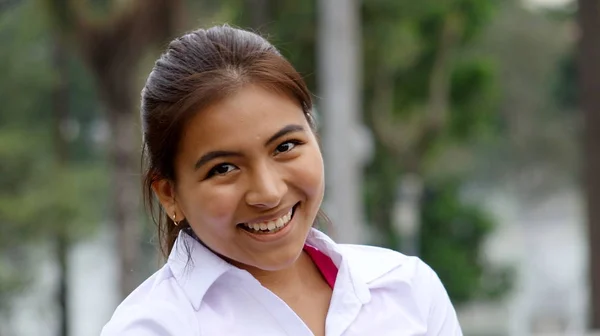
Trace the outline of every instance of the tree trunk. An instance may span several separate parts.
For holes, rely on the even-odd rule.
[[[126,45],[120,48],[120,36],[109,33],[102,34],[96,33],[97,42],[91,39],[87,40],[88,46],[105,45],[104,51],[95,46],[87,50],[88,61],[92,68],[100,96],[105,106],[109,132],[108,147],[109,165],[111,173],[111,194],[113,221],[117,238],[119,261],[119,289],[121,297],[126,297],[138,284],[138,270],[141,228],[140,195],[140,152],[138,147],[140,135],[137,120],[138,115],[134,104],[135,100],[135,70],[141,54],[139,50],[146,46],[138,45],[132,45],[128,47],[137,50],[129,53]],[[138,43],[145,38],[139,37]]]
[[[450,80],[452,53],[459,40],[461,29],[460,17],[453,13],[447,13],[439,38],[429,80],[429,92],[426,108],[421,112],[401,121],[395,118],[393,108],[394,82],[389,69],[385,69],[385,63],[381,62],[377,74],[371,111],[373,128],[382,144],[394,155],[401,166],[403,173],[398,183],[396,199],[393,209],[393,228],[400,237],[398,250],[410,255],[418,255],[419,251],[420,231],[421,220],[420,216],[421,202],[423,190],[425,169],[425,158],[439,137],[447,127],[450,110]]]
[[[66,46],[62,37],[59,33],[55,38],[55,43],[53,53],[53,62],[58,75],[53,94],[54,130],[54,136],[57,166],[57,170],[63,170],[68,161],[68,146],[64,131],[64,126],[68,119],[69,110],[68,77],[68,68],[66,50]],[[55,256],[59,270],[58,275],[58,283],[56,295],[57,303],[59,307],[59,336],[70,336],[69,327],[68,284],[69,266],[68,261],[69,241],[65,231],[59,230],[54,238]]]
[[[587,211],[589,246],[590,291],[591,327],[595,329],[600,329],[600,173],[600,41],[600,0],[579,0],[579,9],[578,14],[581,36],[579,43],[579,63],[580,85],[581,89],[580,96],[584,117],[584,182],[587,201]]]
[[[59,323],[59,331],[58,335],[63,336],[70,336],[70,331],[69,323],[70,321],[69,306],[68,302],[69,298],[68,291],[68,278],[69,272],[68,253],[70,245],[67,238],[63,235],[59,234],[55,239],[57,256],[59,269],[59,275],[57,295],[57,300],[59,307],[60,314]]]
[[[136,124],[135,119],[134,109],[128,107],[123,110],[112,110],[108,112],[111,137],[109,141],[109,154],[112,173],[112,194],[113,208],[120,259],[120,294],[125,298],[138,284],[137,277],[140,236],[141,232],[139,168],[139,157],[140,153],[136,144],[139,143],[138,132],[134,128]]]
[[[181,0],[146,0],[128,1],[126,6],[119,7],[105,20],[100,23],[87,17],[86,3],[61,0],[45,0],[58,24],[58,28],[71,38],[82,54],[95,79],[100,95],[105,105],[110,132],[109,147],[109,163],[112,173],[112,204],[120,258],[120,293],[124,298],[138,285],[135,271],[138,259],[140,228],[140,198],[139,137],[136,106],[137,94],[135,84],[137,67],[149,49],[159,43],[163,43],[176,32],[184,20]]]
[[[396,231],[400,237],[400,243],[398,250],[407,255],[415,256],[419,255],[420,248],[419,244],[420,240],[421,224],[421,208],[422,202],[424,181],[420,175],[412,173],[406,173],[401,176],[398,184],[398,188],[394,208],[393,224]]]
[[[365,147],[367,140],[361,123],[360,74],[360,44],[361,39],[359,5],[357,0],[320,0],[318,8],[319,21],[318,64],[320,99],[318,109],[323,111],[324,129],[323,141],[326,166],[328,197],[325,202],[325,207],[335,226],[332,235],[341,242],[355,243],[364,242],[364,211],[362,205],[362,170],[367,153],[359,151]],[[344,230],[334,230],[341,226]]]

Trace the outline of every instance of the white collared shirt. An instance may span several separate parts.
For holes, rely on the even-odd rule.
[[[181,232],[165,266],[144,282],[118,307],[109,323],[104,328],[100,336],[200,336],[275,335],[308,336],[313,334],[300,318],[281,299],[264,287],[246,271],[233,266],[223,260],[185,233]],[[417,258],[409,257],[388,249],[366,246],[337,244],[320,231],[313,229],[308,236],[307,243],[329,256],[338,268],[338,272],[326,320],[326,336],[376,335],[381,336],[462,336],[461,331],[454,309],[442,284],[433,270]]]

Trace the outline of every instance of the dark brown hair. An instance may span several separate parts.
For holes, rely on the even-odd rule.
[[[185,122],[192,116],[204,107],[228,96],[248,84],[260,85],[265,88],[286,94],[298,102],[314,131],[311,96],[302,77],[274,46],[258,34],[224,25],[205,29],[198,29],[173,40],[157,61],[142,91],[141,111],[143,134],[143,146],[142,157],[145,169],[143,187],[145,203],[158,229],[158,236],[161,250],[165,257],[169,254],[180,231],[189,226],[185,221],[176,225],[157,203],[152,191],[152,184],[156,181],[163,179],[175,181],[174,159]]]

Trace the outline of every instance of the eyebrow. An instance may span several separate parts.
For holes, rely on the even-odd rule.
[[[196,170],[207,163],[215,159],[225,157],[239,157],[243,156],[241,153],[232,151],[223,151],[219,150],[217,151],[212,151],[205,154],[198,160],[196,162],[194,168]],[[272,136],[265,142],[265,146],[270,145],[278,139],[290,133],[299,132],[304,132],[305,128],[300,125],[291,124],[284,127]]]
[[[204,154],[195,164],[194,169],[196,170],[207,163],[215,159],[223,157],[238,157],[242,156],[242,154],[237,152],[227,151],[211,151],[211,152]]]
[[[290,133],[299,132],[303,132],[306,130],[303,126],[295,124],[291,124],[284,127],[272,136],[265,142],[265,146],[269,145],[278,139]]]

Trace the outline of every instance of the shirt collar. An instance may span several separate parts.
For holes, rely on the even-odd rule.
[[[195,309],[199,309],[204,296],[209,289],[220,277],[226,273],[240,270],[222,259],[211,251],[189,234],[182,230],[179,235],[169,256],[167,263],[177,282],[181,287]]]
[[[199,309],[204,296],[211,286],[222,276],[227,273],[248,273],[232,265],[222,259],[182,229],[169,256],[167,263],[174,277],[195,309]],[[309,232],[306,243],[318,249],[331,258],[334,263],[339,269],[337,281],[347,282],[354,290],[355,295],[363,304],[370,301],[371,296],[368,286],[355,269],[351,269],[348,262],[341,252],[337,244],[325,234],[314,228]]]
[[[347,282],[354,290],[354,292],[359,301],[364,304],[369,302],[371,298],[369,287],[356,268],[351,267],[347,257],[340,248],[340,245],[336,244],[330,237],[318,230],[313,228],[309,233],[306,243],[318,249],[331,258],[334,263],[338,268],[338,277],[336,280],[336,286],[338,281]]]

